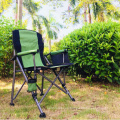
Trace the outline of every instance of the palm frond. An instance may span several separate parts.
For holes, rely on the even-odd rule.
[[[35,14],[41,7],[38,3],[33,1],[34,0],[24,0],[23,2],[23,6],[28,10],[29,14]]]
[[[56,39],[58,38],[58,36],[56,32],[54,30],[53,33],[53,38]]]
[[[70,3],[73,7],[75,5],[76,1],[77,0],[70,0]]]
[[[45,26],[45,27],[49,28],[49,23],[46,17],[45,17],[41,15],[39,15],[38,18],[42,20]]]

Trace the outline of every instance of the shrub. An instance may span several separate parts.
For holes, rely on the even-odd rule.
[[[19,29],[24,28],[26,27],[20,27],[20,25],[16,26],[15,25],[13,20],[8,20],[7,18],[3,17],[1,17],[0,20],[0,76],[4,77],[8,77],[10,74],[12,66],[12,64],[10,60],[12,57],[13,48],[12,45],[13,47],[12,42],[12,31],[15,29]]]
[[[75,75],[85,75],[86,77],[88,76],[90,77],[94,75],[101,79],[106,79],[110,81],[108,82],[114,82],[120,83],[120,39],[120,24],[115,22],[110,21],[108,22],[103,22],[86,25],[80,29],[78,29],[74,31],[65,37],[60,41],[61,43],[60,47],[69,49],[70,60],[74,63],[74,65],[71,69],[70,72],[74,74]]]

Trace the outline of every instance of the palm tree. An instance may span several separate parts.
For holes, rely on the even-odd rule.
[[[87,22],[87,16],[86,12],[87,10],[86,3],[84,3],[84,22]]]
[[[90,5],[88,3],[88,22],[91,23],[91,14],[90,9]]]
[[[72,7],[74,7],[73,12],[74,15],[75,15],[75,18],[74,19],[75,19],[75,21],[77,21],[77,16],[79,11],[82,9],[84,9],[84,13],[83,14],[84,14],[84,22],[87,22],[87,5],[86,2],[82,0],[79,1],[79,0],[70,0],[70,3],[72,5]],[[89,9],[89,12],[90,12],[90,9]],[[75,13],[77,13],[76,15]],[[77,3],[77,6],[76,3]],[[75,7],[74,6],[75,6]]]
[[[37,18],[36,19],[36,15],[37,17],[36,12],[39,12],[37,11],[41,8],[39,4],[35,2],[32,1],[34,0],[24,0],[23,5],[27,10],[30,15],[32,19],[32,25],[34,30],[36,28],[35,24],[36,25],[35,23]]]
[[[88,19],[90,24],[91,22],[91,15],[90,10],[91,8],[94,10],[92,10],[94,15],[95,21],[97,18],[97,20],[101,22],[101,21],[105,21],[105,17],[103,16],[109,16],[115,19],[118,19],[120,15],[119,10],[118,12],[117,7],[116,9],[109,0],[103,0],[105,1],[101,0],[97,1],[91,0],[87,1],[89,0],[70,0],[71,5],[74,6],[75,6],[73,12],[74,13],[76,12],[74,11],[79,11],[84,8],[84,20],[86,23],[86,11],[87,10],[88,10]],[[75,3],[77,3],[76,7],[75,4]],[[90,8],[90,5],[93,6]],[[86,9],[86,5],[87,7],[88,8]]]
[[[99,2],[94,2],[93,4],[93,8],[94,18],[101,22],[104,21],[105,21],[105,16],[107,16],[111,17],[115,19],[118,19],[120,17],[120,13],[115,6],[114,7],[110,1],[108,1],[108,0],[103,2],[102,0],[99,0]]]
[[[37,13],[40,9],[41,7],[38,2],[34,2],[33,0],[24,0],[23,4],[25,8],[26,8],[32,19],[32,24],[33,30],[35,30],[42,34],[42,29],[43,25],[47,28],[49,28],[48,24],[48,20],[43,16],[41,15],[37,15]]]
[[[38,9],[39,11],[41,7],[40,7],[39,3],[33,2],[33,0],[24,0],[23,4],[24,6],[28,11],[32,19],[32,23],[33,29],[38,31],[39,33],[43,34],[42,31],[43,33],[43,29],[41,28],[45,27],[47,29],[44,29],[44,33],[46,33],[47,40],[49,43],[49,52],[51,49],[51,39],[54,39],[52,38],[56,39],[57,37],[57,31],[59,31],[59,27],[61,27],[63,26],[58,23],[56,23],[55,19],[54,19],[50,16],[49,15],[49,20],[45,18],[45,17],[41,15],[37,15],[36,12],[38,12]]]
[[[57,22],[56,21],[49,12],[49,19],[48,17],[49,21],[48,19],[48,25],[46,27],[45,34],[46,32],[46,37],[48,42],[49,48],[49,53],[51,50],[51,40],[53,39],[57,39],[58,38],[57,33],[58,31],[59,33],[59,29],[62,28],[63,28],[63,26]]]
[[[17,15],[18,11],[18,0],[16,0],[16,5],[14,9],[15,17],[15,25],[17,25],[17,24],[18,18],[17,20],[18,13]]]
[[[18,15],[17,20],[21,21],[20,22],[21,27],[22,25],[22,2],[24,1],[20,0],[16,0],[16,4],[18,1]]]

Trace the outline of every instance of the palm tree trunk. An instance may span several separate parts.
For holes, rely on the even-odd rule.
[[[51,50],[51,39],[49,39],[49,53]]]
[[[91,18],[90,7],[88,3],[88,5],[88,21],[91,25]]]
[[[18,8],[18,0],[16,0],[16,4],[15,13],[15,25],[17,25],[17,20],[18,22],[17,18]]]
[[[87,17],[86,14],[87,16],[86,12],[87,8],[85,2],[84,5],[84,22],[87,22]]]
[[[18,19],[20,22],[21,27],[22,25],[22,0],[18,0]]]

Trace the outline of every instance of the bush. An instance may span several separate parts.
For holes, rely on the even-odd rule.
[[[20,27],[20,25],[16,26],[15,25],[13,20],[8,20],[7,18],[3,17],[1,17],[0,20],[0,76],[4,77],[8,77],[10,75],[11,69],[13,66],[10,60],[12,58],[13,52],[12,37],[12,31],[15,29],[19,29],[24,28],[26,27]]]
[[[91,76],[96,76],[101,79],[106,79],[110,81],[108,82],[116,82],[120,84],[120,40],[120,24],[118,23],[109,21],[109,22],[106,23],[106,22],[97,23],[86,25],[82,28],[74,31],[65,37],[60,41],[61,43],[60,48],[61,46],[61,49],[65,48],[69,49],[70,60],[74,63],[74,65],[71,69],[70,72],[74,74],[75,75],[84,75],[87,77],[88,75],[91,79]]]

